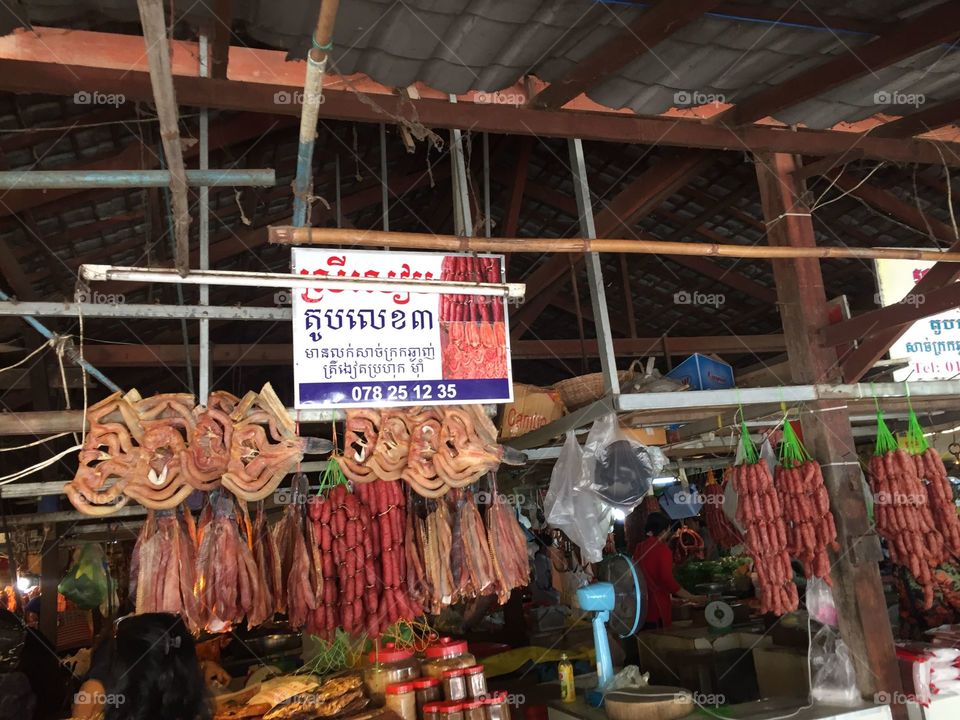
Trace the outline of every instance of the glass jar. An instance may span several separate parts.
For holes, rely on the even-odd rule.
[[[463,705],[459,702],[446,701],[438,704],[438,720],[464,720]]]
[[[486,720],[510,720],[510,708],[508,702],[508,694],[504,691],[497,691],[487,696],[485,703],[486,715]]]
[[[458,668],[442,671],[442,681],[445,698],[448,701],[463,701],[467,696],[466,678],[463,669]]]
[[[445,703],[439,702],[431,702],[423,705],[422,710],[421,720],[440,720],[439,711],[440,713],[440,707]]]
[[[484,667],[481,665],[475,665],[464,669],[464,675],[466,682],[467,697],[473,700],[484,699],[487,694],[487,688],[486,679],[484,673]]]
[[[486,720],[486,714],[485,707],[486,703],[482,700],[470,700],[463,703],[463,708],[464,720]]]
[[[420,662],[411,651],[395,647],[394,643],[387,643],[382,648],[373,650],[367,657],[368,663],[363,672],[364,683],[368,694],[375,705],[382,706],[385,700],[385,689],[387,685],[413,680],[420,676]]]
[[[441,701],[443,693],[441,681],[431,678],[420,678],[413,681],[414,688],[418,713],[422,716],[424,706],[430,703],[435,703]]]
[[[427,647],[424,653],[426,659],[423,663],[422,668],[423,675],[437,679],[442,679],[442,673],[447,670],[467,668],[476,664],[475,658],[468,651],[467,641],[458,641],[448,637],[442,637],[435,643]]]
[[[395,712],[403,720],[417,720],[417,712],[416,699],[414,687],[412,682],[402,682],[400,683],[388,684],[385,689],[385,703],[387,708]]]

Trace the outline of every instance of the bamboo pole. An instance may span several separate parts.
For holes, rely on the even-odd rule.
[[[897,248],[746,246],[731,244],[664,241],[653,239],[523,238],[499,238],[446,236],[427,233],[391,232],[346,228],[271,226],[269,230],[269,242],[276,244],[364,247],[431,250],[453,252],[517,252],[584,253],[592,252],[744,258],[773,260],[797,258],[840,259],[900,259],[958,263],[960,259],[960,252]]]

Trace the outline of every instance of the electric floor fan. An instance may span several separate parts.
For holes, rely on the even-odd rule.
[[[647,609],[647,590],[642,574],[638,572],[632,560],[624,554],[615,554],[604,559],[598,570],[598,581],[577,590],[579,608],[595,613],[592,621],[598,674],[598,690],[602,689],[614,675],[606,626],[620,638],[631,637],[642,627]],[[588,696],[590,704],[598,704]]]

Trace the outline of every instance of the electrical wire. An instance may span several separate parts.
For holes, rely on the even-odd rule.
[[[66,455],[82,449],[82,445],[78,444],[70,447],[51,457],[41,462],[6,476],[0,477],[0,486],[6,485],[34,473],[44,469],[57,462]]]
[[[47,349],[52,345],[52,341],[47,341],[36,348],[26,356],[14,364],[0,369],[0,373],[2,373],[16,368],[22,365],[41,352]]]
[[[810,209],[810,214],[817,210],[841,199],[852,193],[866,183],[870,178],[874,174],[886,163],[880,162],[861,180],[855,186],[848,190],[843,192],[836,197],[821,203],[820,201],[835,184],[839,178],[839,174],[831,183],[828,187],[820,196]]]
[[[12,447],[6,447],[0,448],[0,452],[7,452],[26,449],[32,447],[43,444],[52,440],[57,439],[73,433],[67,432],[61,432],[23,445]]]

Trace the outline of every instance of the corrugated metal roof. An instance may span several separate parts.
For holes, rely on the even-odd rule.
[[[405,87],[419,81],[447,93],[500,90],[531,73],[551,83],[560,79],[577,63],[612,40],[649,7],[649,3],[554,0],[353,0],[340,6],[335,29],[334,69],[341,73],[361,72],[388,86]],[[671,108],[703,104],[714,97],[734,103],[828,59],[852,51],[872,37],[864,32],[830,28],[827,20],[804,26],[771,20],[743,19],[717,12],[701,17],[631,63],[607,81],[589,91],[589,98],[614,109],[629,108],[640,114],[657,115]],[[952,48],[937,47],[776,114],[777,120],[820,128],[857,121],[883,110],[902,111],[907,102],[897,102],[898,96],[922,96],[926,104],[960,97],[955,79],[960,57]],[[316,2],[264,2],[252,0],[235,4],[237,38],[288,50],[292,57],[304,57],[317,8]],[[137,32],[137,6],[122,0],[35,0],[21,10],[19,22],[10,11],[0,10],[0,33],[27,19],[38,24],[95,26],[111,22],[130,23],[130,32]],[[828,18],[831,14],[888,25],[931,6],[911,0],[849,1],[770,2],[742,3],[784,12],[800,9],[814,18]],[[178,9],[180,26],[198,26],[211,19],[204,3]]]

